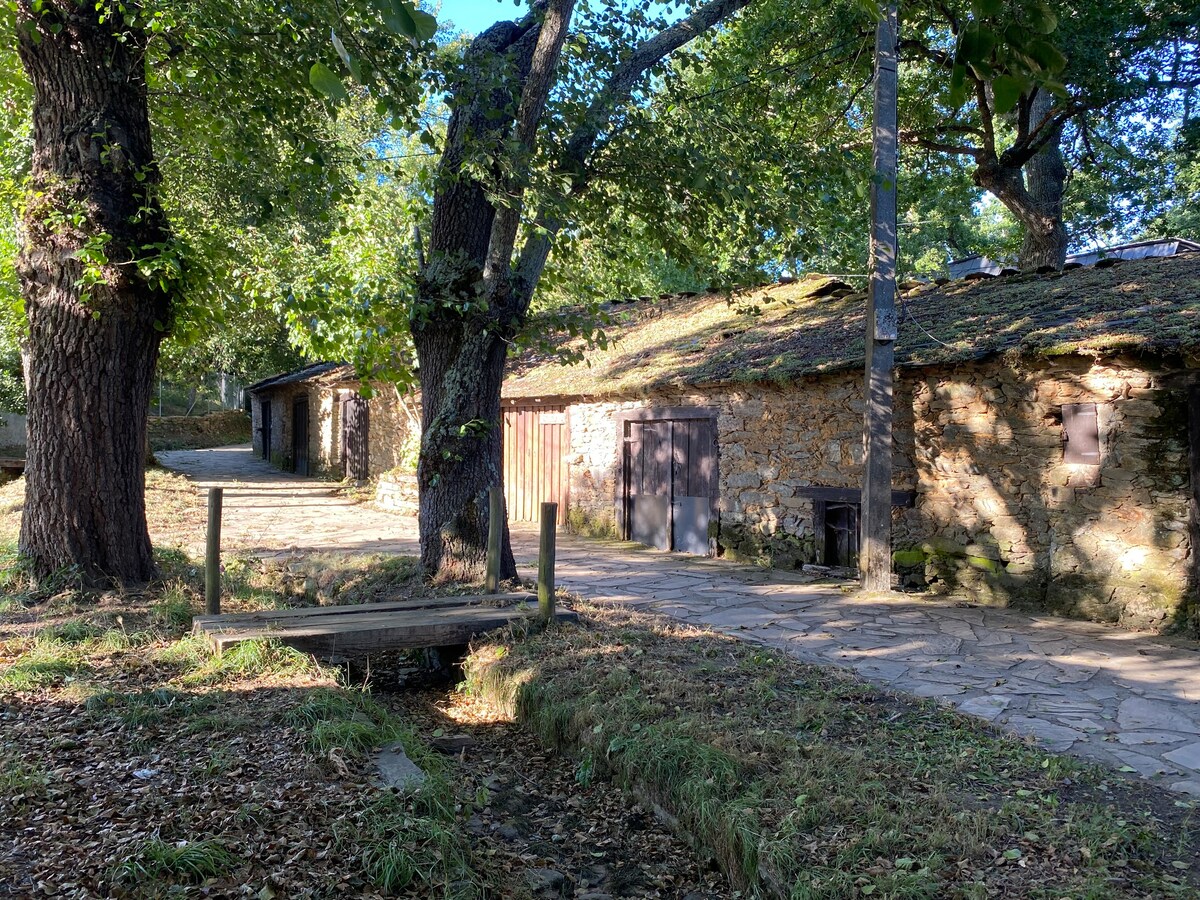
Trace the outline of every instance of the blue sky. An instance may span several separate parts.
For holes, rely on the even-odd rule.
[[[519,16],[525,9],[525,3],[515,4],[510,0],[442,0],[441,7],[437,17],[439,22],[450,20],[460,29],[473,33],[478,33],[502,18],[511,19]]]

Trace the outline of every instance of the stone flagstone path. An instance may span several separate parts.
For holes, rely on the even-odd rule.
[[[1019,734],[1036,737],[1048,749],[1089,757],[1200,798],[1200,645],[1130,632],[1096,624],[903,596],[855,597],[850,585],[804,575],[669,554],[620,543],[587,540],[563,534],[558,537],[557,583],[594,602],[610,602],[667,616],[782,649],[802,661],[843,666],[882,686],[944,701]],[[279,473],[244,447],[159,453],[162,463],[196,480],[199,486],[225,484],[225,546],[269,557],[314,551],[417,553],[415,521],[339,497],[330,483]],[[536,558],[537,531],[518,526],[513,529],[514,550],[528,575]]]

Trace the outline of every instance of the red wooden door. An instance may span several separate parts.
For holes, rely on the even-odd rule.
[[[566,458],[569,446],[565,406],[510,407],[503,411],[503,471],[508,517],[510,521],[535,522],[539,520],[541,502],[554,502],[558,503],[558,522],[566,523],[568,495],[568,476]]]

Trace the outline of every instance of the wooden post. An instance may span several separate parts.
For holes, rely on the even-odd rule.
[[[485,594],[496,594],[499,589],[504,510],[503,488],[494,486],[489,489],[489,526],[487,550],[485,585]]]
[[[555,614],[555,567],[557,512],[558,504],[554,502],[542,502],[540,512],[540,536],[538,570],[538,593],[539,609],[542,619],[547,622],[553,621]]]
[[[894,344],[898,327],[895,303],[897,244],[897,200],[896,193],[898,146],[897,115],[897,64],[898,16],[896,0],[890,0],[877,28],[874,96],[871,261],[870,289],[866,319],[864,446],[865,454],[861,503],[861,543],[859,563],[863,589],[886,592],[891,586],[891,499]]]
[[[208,516],[206,546],[205,580],[206,614],[215,615],[220,613],[221,586],[220,559],[220,539],[223,493],[223,487],[211,487],[208,492]]]

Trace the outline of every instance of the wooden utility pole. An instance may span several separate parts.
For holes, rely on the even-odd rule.
[[[865,454],[861,503],[861,543],[859,563],[863,589],[871,591],[891,590],[891,502],[894,344],[897,337],[897,318],[895,305],[897,244],[897,206],[896,187],[898,160],[897,101],[898,89],[897,66],[898,16],[896,0],[888,0],[876,37],[874,95],[871,260],[870,288],[866,319],[866,343],[864,438]]]
[[[540,535],[537,585],[540,617],[547,623],[554,621],[556,604],[555,595],[556,532],[558,512],[558,504],[554,502],[542,502],[540,510]]]
[[[485,593],[494,594],[499,591],[503,529],[505,517],[503,487],[494,486],[489,489],[489,526],[485,578]]]

